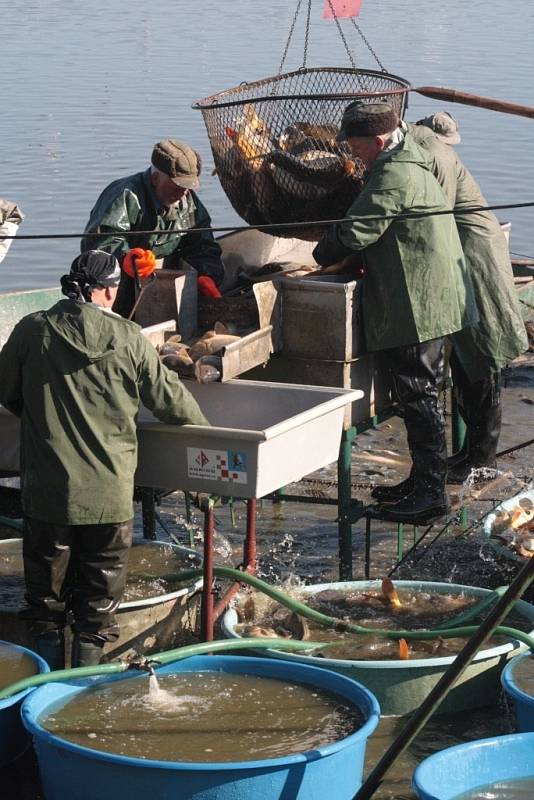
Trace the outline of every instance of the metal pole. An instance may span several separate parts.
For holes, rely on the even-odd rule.
[[[400,562],[402,560],[404,548],[404,523],[397,523],[397,562]]]
[[[244,569],[248,572],[254,574],[256,567],[257,552],[256,541],[256,522],[257,502],[256,498],[252,498],[247,501],[247,525],[243,556],[244,560]]]
[[[203,575],[202,605],[201,614],[201,637],[203,641],[213,641],[214,635],[213,629],[214,625],[213,608],[214,604],[213,589],[213,553],[214,519],[213,500],[210,498],[205,501],[204,509],[204,552]]]
[[[249,574],[255,574],[256,570],[257,551],[256,542],[256,524],[257,500],[254,498],[247,500],[247,522],[246,535],[243,550],[243,570]],[[214,622],[226,610],[230,602],[240,589],[242,584],[238,582],[234,582],[215,606],[213,612],[213,616]]]
[[[156,531],[155,493],[154,488],[146,487],[140,487],[140,493],[142,514],[143,536],[146,539],[153,540],[157,540]]]
[[[350,518],[351,496],[351,461],[352,453],[351,449],[352,443],[356,436],[356,429],[352,427],[343,431],[338,462],[338,541],[339,563],[339,576],[341,581],[351,581],[353,576],[352,563],[352,524]]]
[[[443,700],[455,682],[462,674],[486,639],[491,636],[495,628],[501,623],[511,610],[516,601],[528,587],[534,578],[534,558],[528,560],[514,579],[506,592],[497,602],[479,627],[477,632],[471,637],[423,702],[418,711],[412,716],[370,774],[352,800],[368,800],[379,787],[384,776],[398,756],[402,754],[421,730]]]

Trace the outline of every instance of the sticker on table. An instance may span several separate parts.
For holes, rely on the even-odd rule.
[[[247,484],[247,454],[239,451],[226,451],[187,447],[187,465],[188,477],[211,481],[219,481],[243,484]]]

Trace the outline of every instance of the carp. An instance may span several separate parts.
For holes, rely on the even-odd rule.
[[[202,384],[220,381],[222,376],[223,369],[222,364],[222,358],[215,356],[201,356],[194,364],[194,375],[197,382]]]
[[[524,558],[534,558],[534,504],[527,498],[521,498],[516,507],[509,512],[503,511],[496,516],[491,528],[491,536],[500,539]]]
[[[180,342],[174,342],[170,340],[166,342],[158,348],[158,352],[161,357],[177,354],[186,355],[189,350],[188,346]]]
[[[246,104],[243,108],[243,115],[236,120],[235,127],[225,127],[225,133],[233,143],[236,151],[247,164],[252,171],[260,170],[263,164],[263,159],[274,148],[269,133],[269,129],[258,116],[252,104]]]
[[[295,153],[304,149],[315,149],[338,150],[340,146],[336,138],[338,130],[336,126],[327,124],[323,125],[297,121],[287,127],[279,138],[278,143],[280,148],[288,152]]]
[[[189,356],[193,361],[197,361],[200,357],[205,356],[213,355],[234,342],[239,341],[241,337],[227,334],[219,334],[208,332],[211,334],[206,337],[206,335],[193,344],[189,351]]]
[[[389,577],[387,577],[382,580],[381,586],[381,590],[383,595],[387,602],[393,609],[397,609],[402,607],[402,604],[400,600],[396,589],[393,583]]]
[[[280,189],[296,197],[305,198],[325,196],[335,190],[340,181],[346,179],[354,180],[359,183],[360,179],[355,162],[343,155],[314,149],[295,155],[279,150],[273,151],[268,159],[274,181]]]

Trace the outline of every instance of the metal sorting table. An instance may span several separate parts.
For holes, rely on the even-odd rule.
[[[189,387],[213,427],[167,425],[159,422],[145,410],[141,412],[138,423],[139,457],[135,483],[145,487],[181,489],[227,497],[234,496],[247,499],[247,523],[242,569],[254,573],[256,566],[256,500],[338,459],[346,406],[362,396],[359,390],[279,384],[240,380],[231,381],[205,385],[190,382]],[[214,516],[213,503],[207,498],[202,507],[204,514],[204,580],[202,614],[202,638],[207,641],[213,640],[213,624],[238,589],[239,583],[232,585],[215,607],[212,593]]]
[[[247,499],[247,527],[244,545],[243,569],[252,572],[256,566],[256,500],[338,459],[346,406],[362,396],[360,390],[279,384],[239,380],[231,380],[225,383],[201,384],[191,381],[187,385],[213,427],[161,423],[146,409],[141,410],[138,421],[139,456],[135,482],[138,486],[161,489],[182,489],[210,495],[231,496]],[[214,517],[213,502],[207,499],[204,505],[204,580],[202,612],[202,635],[207,642],[213,638],[213,624],[240,585],[233,585],[215,607],[212,590]],[[5,452],[10,456],[5,464],[1,459],[0,470],[18,471],[19,442],[19,419],[0,408],[0,423],[4,442],[11,442]]]

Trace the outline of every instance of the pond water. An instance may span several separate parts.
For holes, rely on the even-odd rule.
[[[154,0],[148,5],[140,0],[73,3],[62,0],[12,0],[2,17],[0,44],[3,60],[1,132],[3,155],[1,195],[19,203],[26,215],[21,234],[81,233],[98,194],[111,180],[146,168],[153,143],[167,136],[185,139],[198,149],[204,161],[201,195],[218,227],[241,223],[212,173],[213,161],[200,111],[190,108],[193,101],[238,84],[276,74],[297,3],[282,0],[257,5],[243,0],[226,3],[206,0],[200,5]],[[477,0],[467,3],[457,0],[442,4],[414,0],[369,2],[364,2],[358,23],[384,68],[417,86],[436,85],[532,105],[534,6],[529,0],[514,0],[513,11],[500,4]],[[534,157],[531,145],[533,120],[429,99],[413,92],[407,118],[413,121],[445,108],[458,119],[463,138],[457,150],[493,205],[534,200]],[[0,270],[0,290],[54,285],[78,252],[78,239],[15,242]],[[307,66],[351,66],[334,22],[321,19],[322,0],[313,2]],[[520,253],[534,255],[531,233],[532,208],[499,212],[500,219],[512,221],[511,250]],[[340,22],[356,65],[362,68],[380,68],[349,20]],[[284,69],[296,69],[303,64],[305,13],[300,13]]]

